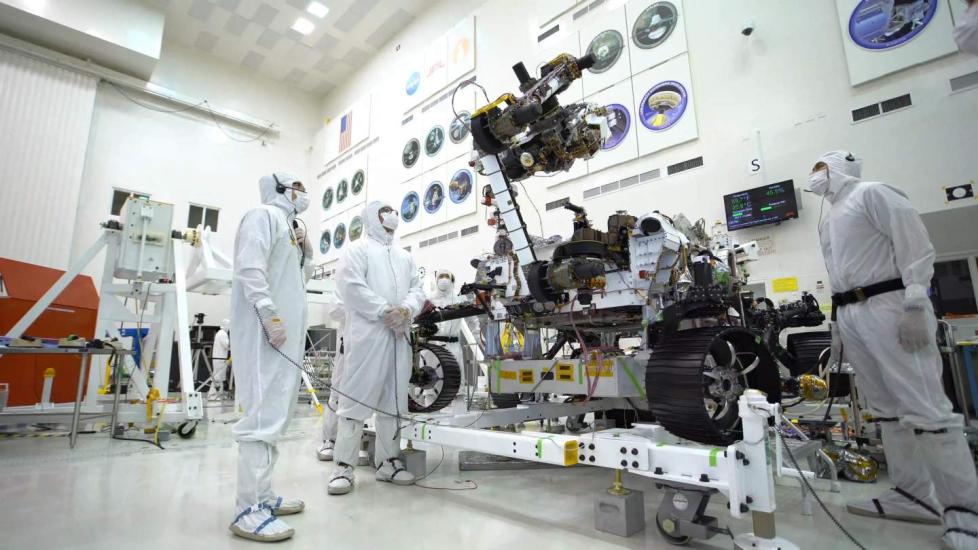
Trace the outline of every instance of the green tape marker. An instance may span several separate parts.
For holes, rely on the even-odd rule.
[[[579,359],[577,365],[577,378],[580,386],[584,383],[584,378],[582,368],[582,360]]]
[[[627,364],[619,358],[615,360],[618,362],[618,363],[624,370],[630,381],[635,388],[639,393],[643,400],[648,398],[645,391],[640,384],[636,376],[633,372],[627,365]]]
[[[536,453],[535,453],[537,457],[542,459],[542,454],[543,440],[539,437],[536,442]]]
[[[709,458],[709,463],[710,467],[717,468],[717,455],[724,449],[718,448],[714,448],[710,451]]]
[[[495,372],[496,378],[497,384],[496,382],[496,387],[497,391],[500,391],[501,385],[501,360],[497,359],[490,364],[491,369]]]

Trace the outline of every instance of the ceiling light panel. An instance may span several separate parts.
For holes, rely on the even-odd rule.
[[[315,1],[311,1],[308,5],[306,9],[307,12],[319,18],[324,18],[329,12],[329,8],[325,5],[319,2]]]
[[[302,17],[298,17],[295,21],[291,27],[291,29],[303,35],[308,35],[315,29],[315,25],[310,21]]]

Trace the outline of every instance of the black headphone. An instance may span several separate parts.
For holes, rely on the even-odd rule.
[[[275,191],[280,194],[284,194],[286,190],[293,190],[301,192],[306,192],[297,188],[293,185],[287,186],[281,183],[276,174],[272,173],[273,178],[275,182]],[[301,183],[302,182],[296,182]]]
[[[273,178],[276,184],[275,189],[277,193],[282,194],[286,191],[287,187],[280,182],[275,173],[273,173]]]
[[[846,157],[845,158],[846,161],[853,162],[856,160],[852,153],[848,153]]]

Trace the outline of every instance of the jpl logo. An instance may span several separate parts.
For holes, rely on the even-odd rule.
[[[438,60],[429,67],[427,76],[430,77],[437,71],[445,68],[446,66],[444,60]]]
[[[414,71],[409,77],[406,84],[406,92],[409,96],[414,94],[418,89],[420,85],[421,77],[420,73],[418,71]]]

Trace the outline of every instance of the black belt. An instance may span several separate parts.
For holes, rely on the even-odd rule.
[[[459,337],[441,336],[432,336],[427,338],[430,341],[441,342],[454,343],[459,342]]]
[[[881,294],[901,290],[905,288],[902,279],[897,278],[857,288],[844,292],[832,295],[832,309],[831,320],[836,321],[836,308],[864,301],[872,297]]]

